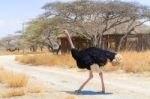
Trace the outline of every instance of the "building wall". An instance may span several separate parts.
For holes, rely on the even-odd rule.
[[[75,38],[72,38],[74,44],[76,48],[80,50],[83,49],[88,48],[90,46],[88,40],[81,38],[77,37],[73,37]],[[60,39],[61,41],[61,46],[62,44],[61,49],[61,53],[69,53],[71,49],[70,45],[67,39],[68,38],[62,38]]]

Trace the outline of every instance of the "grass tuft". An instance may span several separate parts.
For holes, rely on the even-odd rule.
[[[35,85],[33,86],[29,85],[29,79],[25,74],[21,73],[16,73],[6,70],[2,68],[0,68],[0,83],[4,84],[4,85],[6,84],[7,86],[4,86],[4,92],[3,90],[0,94],[1,95],[6,98],[14,97],[18,96],[22,96],[28,93],[39,93],[47,91],[45,90],[47,89],[41,86]]]
[[[28,81],[28,77],[24,74],[18,74],[8,71],[3,70],[1,71],[0,72],[0,81],[5,83],[8,84],[9,87],[23,87],[27,85]]]
[[[9,88],[11,89],[7,89],[3,95],[3,97],[8,98],[12,97],[21,96],[25,95],[25,92],[23,88]]]

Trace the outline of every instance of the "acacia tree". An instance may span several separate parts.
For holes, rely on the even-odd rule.
[[[23,35],[25,41],[26,40],[28,43],[28,45],[31,51],[36,51],[37,49],[38,43],[43,40],[40,39],[41,32],[42,34],[42,29],[41,25],[42,23],[41,22],[43,21],[39,22],[40,21],[35,19],[27,23],[28,25],[22,35]]]
[[[1,47],[6,49],[8,51],[14,51],[18,50],[19,51],[21,47],[21,45],[19,41],[21,39],[20,36],[21,35],[9,35],[7,36],[3,38],[2,38],[0,42],[1,42]]]
[[[56,17],[60,16],[64,20],[64,24],[61,24],[61,28],[62,26],[66,28],[67,28],[74,33],[83,37],[91,41],[91,46],[95,46],[100,47],[102,46],[102,39],[103,35],[107,33],[111,33],[116,32],[117,29],[120,29],[119,26],[124,24],[125,25],[129,26],[128,27],[123,38],[120,41],[119,47],[118,50],[120,50],[121,45],[123,41],[127,36],[129,34],[137,27],[143,24],[145,22],[150,20],[146,18],[150,17],[149,16],[149,8],[145,6],[142,6],[142,5],[129,2],[115,1],[104,1],[84,0],[79,0],[69,3],[62,3],[58,2],[52,3],[48,3],[43,6],[43,10],[44,8],[45,10],[44,16],[45,15],[48,17],[46,18]],[[135,22],[139,21],[140,21],[140,23],[135,25]]]
[[[23,34],[26,40],[30,43],[29,45],[36,50],[38,46],[41,48],[42,51],[42,47],[46,46],[47,47],[49,51],[53,51],[54,50],[54,46],[58,46],[59,45],[57,39],[57,34],[59,33],[58,30],[57,26],[58,22],[57,24],[58,19],[56,17],[48,19],[45,18],[45,16],[41,16],[37,18],[28,23],[28,25],[26,29],[24,34]]]

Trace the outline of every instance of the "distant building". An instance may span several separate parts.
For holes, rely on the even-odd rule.
[[[128,42],[123,42],[123,47],[120,49],[124,50],[141,51],[150,50],[150,27],[146,25],[142,25],[139,29],[138,27],[135,31],[137,32],[132,32],[132,33],[128,35],[127,39],[126,41]],[[117,49],[121,38],[124,36],[123,29],[120,30],[123,30],[118,33],[119,32],[107,33],[106,33],[103,35],[102,46],[103,49],[112,50],[116,51]],[[84,38],[77,36],[72,36],[73,43],[76,45],[74,46],[80,50],[81,49],[83,49],[89,47],[90,47],[90,41]],[[70,48],[71,50],[69,43],[67,39],[64,35],[61,35],[57,38],[60,40],[61,44],[61,51],[62,53],[66,53],[70,52]]]

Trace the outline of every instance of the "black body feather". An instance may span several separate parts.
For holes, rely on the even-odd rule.
[[[72,56],[76,61],[78,67],[82,69],[86,69],[85,68],[89,70],[90,70],[90,66],[93,64],[98,64],[99,66],[103,66],[107,63],[107,59],[109,59],[111,62],[115,57],[116,53],[115,53],[108,51],[98,48],[94,47],[92,47],[79,51],[77,49],[73,49],[71,50]]]

